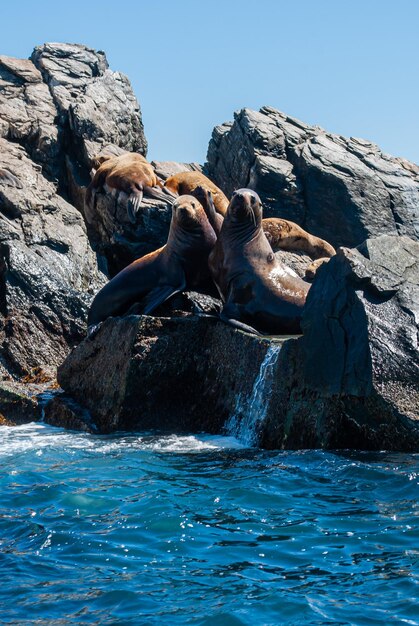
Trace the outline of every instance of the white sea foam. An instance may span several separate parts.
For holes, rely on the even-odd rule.
[[[75,452],[82,450],[95,454],[107,454],[130,449],[146,450],[161,452],[196,453],[207,450],[230,449],[243,447],[240,443],[232,437],[205,435],[147,435],[143,436],[123,434],[109,437],[74,432],[52,427],[39,423],[32,423],[13,427],[1,427],[0,432],[0,457],[9,456],[31,451],[40,456],[49,448],[62,449],[69,453]]]

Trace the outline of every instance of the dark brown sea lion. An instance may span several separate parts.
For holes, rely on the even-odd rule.
[[[141,155],[137,153],[125,153],[117,156],[99,155],[95,160],[98,167],[86,192],[86,218],[89,223],[93,222],[95,214],[94,204],[96,191],[104,187],[113,192],[125,192],[128,196],[128,203],[127,208],[130,221],[134,223],[144,194],[173,203],[173,194],[162,189],[162,184],[158,179],[151,164]]]
[[[231,200],[214,248],[209,257],[209,267],[214,281],[224,302],[224,306],[221,316],[223,320],[239,328],[252,332],[260,331],[271,334],[297,333],[301,332],[300,322],[302,310],[310,286],[301,279],[289,268],[277,260],[262,228],[262,206],[258,195],[250,189],[240,189],[234,193]]]
[[[143,314],[149,314],[172,295],[185,289],[197,286],[208,274],[208,256],[216,241],[216,236],[201,205],[193,196],[179,196],[172,206],[172,218],[167,243],[161,248],[135,261],[121,271],[100,290],[93,300],[88,317],[88,326],[97,325],[108,317],[123,314],[135,303],[141,301]]]
[[[195,192],[198,187],[200,187],[212,193],[213,200],[217,213],[225,216],[229,202],[227,198],[220,188],[215,185],[210,179],[200,172],[196,171],[186,171],[175,174],[167,179],[164,184],[165,188],[176,194],[188,194],[196,197]]]
[[[335,249],[326,241],[310,234],[297,224],[291,221],[279,218],[266,218],[262,220],[262,227],[274,251],[281,250],[303,251],[314,259],[334,256],[336,253]]]

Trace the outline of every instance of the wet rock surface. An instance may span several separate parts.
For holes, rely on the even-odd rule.
[[[7,172],[7,177],[0,179],[0,339],[2,347],[1,366],[7,373],[17,376],[26,375],[32,368],[40,367],[54,375],[56,367],[66,355],[69,349],[84,337],[88,303],[105,279],[98,269],[96,256],[90,247],[82,217],[76,209],[56,193],[55,186],[44,177],[40,166],[33,163],[22,147],[0,138],[0,169]]]
[[[326,240],[335,246],[357,246],[367,238],[384,234],[405,234],[415,239],[419,238],[419,167],[403,159],[393,157],[382,152],[377,145],[362,139],[348,138],[330,133],[316,126],[309,126],[270,107],[264,107],[258,112],[244,108],[236,114],[234,121],[215,127],[208,149],[206,172],[229,196],[233,190],[242,187],[249,187],[257,191],[261,197],[265,208],[265,216],[276,216],[294,221],[313,234]]]

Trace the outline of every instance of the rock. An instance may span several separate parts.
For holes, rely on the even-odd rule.
[[[328,241],[335,246],[357,246],[367,238],[384,234],[405,234],[416,240],[419,236],[419,168],[413,163],[383,153],[378,146],[365,140],[331,134],[316,126],[309,126],[270,107],[263,107],[259,112],[243,109],[235,114],[235,120],[215,128],[208,149],[206,172],[229,197],[234,189],[246,186],[256,190],[262,198],[266,217],[275,216],[295,221],[311,233]]]
[[[40,166],[34,164],[21,146],[0,138],[0,169],[8,174],[0,180],[0,339],[2,347],[1,358],[3,373],[19,376],[27,374],[35,367],[40,367],[53,375],[55,368],[65,357],[69,349],[83,338],[88,305],[93,295],[105,282],[104,276],[99,272],[96,258],[89,245],[83,220],[79,212],[56,193],[55,186],[43,176]]]
[[[41,417],[45,398],[52,383],[42,384],[24,384],[9,380],[11,381],[0,381],[0,425],[13,426],[38,421]]]
[[[290,343],[280,366],[283,382],[273,393],[270,413],[260,440],[265,447],[309,447],[383,449],[418,451],[419,447],[419,358],[418,335],[419,313],[419,243],[407,237],[385,235],[367,241],[355,250],[339,249],[337,255],[319,270],[309,293],[302,321],[303,338]]]
[[[197,163],[181,163],[170,161],[161,162],[157,161],[152,161],[151,163],[155,171],[157,176],[163,181],[175,174],[186,171],[202,171],[202,167]]]
[[[247,419],[266,417],[258,427],[260,444],[267,448],[333,448],[384,449],[415,451],[419,450],[419,367],[418,334],[419,308],[419,244],[405,236],[384,236],[367,241],[356,250],[343,249],[319,270],[311,288],[303,318],[303,337],[269,339],[246,334],[210,318],[183,317],[175,318],[155,318],[134,315],[106,320],[96,335],[85,340],[71,352],[58,371],[58,382],[68,394],[89,411],[100,432],[153,428],[193,431],[222,432],[228,418]],[[269,362],[271,385],[258,397],[259,374],[268,352],[275,357]]]
[[[104,53],[78,44],[47,43],[34,49],[31,59],[41,74],[51,94],[58,119],[58,127],[60,135],[62,170],[61,183],[70,195],[70,199],[83,213],[84,207],[84,189],[90,181],[91,160],[106,144],[112,144],[129,151],[135,151],[145,155],[147,150],[140,108],[128,79],[125,75],[110,70]]]
[[[44,422],[50,425],[68,429],[91,433],[96,433],[97,429],[92,420],[89,412],[73,400],[61,393],[49,400],[45,407],[44,414]]]
[[[94,337],[86,339],[74,349],[58,371],[58,380],[67,393],[90,412],[100,432],[154,428],[193,431],[219,432],[230,413],[234,410],[237,394],[249,394],[256,374],[269,344],[268,340],[239,333],[219,321],[207,318],[156,318],[132,315],[124,318],[107,319]]]
[[[61,147],[59,136],[59,130],[55,122],[57,113],[55,105],[47,85],[42,80],[42,76],[40,72],[31,61],[0,56],[0,137],[18,143],[24,146],[31,158],[43,166],[48,175],[58,178],[59,172],[59,154]]]

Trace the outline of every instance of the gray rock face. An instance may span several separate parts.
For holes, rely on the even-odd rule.
[[[104,278],[98,270],[96,258],[89,245],[83,220],[79,212],[56,193],[55,186],[43,176],[40,166],[33,163],[22,147],[0,138],[0,172],[6,173],[0,180],[0,339],[2,347],[1,362],[3,369],[10,374],[19,375],[27,374],[32,368],[41,367],[52,374],[57,364],[66,356],[68,349],[84,336],[87,307],[93,294],[104,282]]]
[[[258,112],[244,108],[236,114],[234,121],[215,128],[209,145],[206,168],[208,174],[229,196],[236,188],[249,187],[260,193],[265,209],[265,216],[275,216],[293,220],[311,233],[328,241],[335,246],[356,246],[369,237],[385,234],[405,234],[415,239],[419,238],[419,166],[383,153],[376,144],[360,139],[347,138],[329,133],[318,127],[305,124],[270,107],[264,107]]]
[[[419,450],[419,351],[418,347],[419,279],[419,243],[403,236],[384,236],[368,241],[358,250],[342,250],[317,272],[303,317],[304,335],[298,338],[267,339],[249,335],[209,318],[183,317],[177,319],[131,316],[106,320],[96,335],[83,341],[69,356],[59,369],[58,380],[67,393],[89,411],[98,430],[108,432],[121,429],[150,428],[221,432],[230,416],[239,420],[266,416],[258,426],[260,444],[267,448],[342,448]],[[276,359],[271,362],[270,385],[258,400],[255,415],[248,414],[262,364],[273,344],[276,348]]]
[[[59,170],[58,164],[60,147],[59,130],[55,122],[57,111],[47,85],[43,82],[41,73],[30,60],[22,60],[4,56],[0,56],[0,137],[23,145],[31,157],[37,162],[42,164],[48,174],[57,177]]]
[[[318,273],[310,290],[302,322],[304,337],[289,344],[283,362],[283,385],[274,390],[272,400],[272,410],[262,435],[262,443],[267,447],[310,447],[314,445],[345,448],[418,450],[419,444],[419,243],[407,237],[384,236],[366,241],[358,250],[341,249]]]
[[[39,367],[53,375],[57,364],[62,361],[69,349],[84,336],[87,309],[92,296],[105,282],[88,240],[83,218],[85,187],[90,181],[91,158],[106,145],[112,144],[114,149],[145,152],[147,147],[138,103],[125,76],[109,69],[105,54],[80,45],[52,43],[36,47],[29,61],[0,56],[0,309],[1,373],[5,376],[21,376]],[[159,229],[166,229],[167,218]],[[73,206],[64,199],[70,198]]]
[[[144,134],[140,108],[127,77],[119,72],[114,72],[109,69],[105,54],[77,44],[49,43],[35,48],[31,58],[34,64],[41,74],[50,92],[56,111],[63,150],[62,157],[66,156],[65,166],[67,171],[63,172],[62,179],[72,201],[82,212],[84,208],[84,197],[79,188],[84,187],[90,182],[91,159],[107,144],[113,144],[129,151],[136,151],[146,155],[147,144]]]

